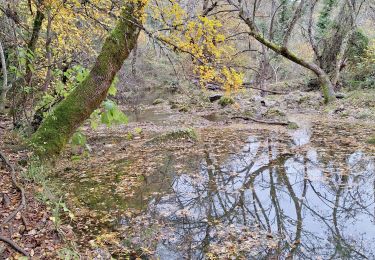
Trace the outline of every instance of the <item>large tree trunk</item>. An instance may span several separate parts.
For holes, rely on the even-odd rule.
[[[58,155],[59,153],[77,129],[91,114],[94,110],[98,108],[107,95],[108,90],[116,74],[120,69],[123,63],[130,53],[136,44],[140,30],[138,24],[138,20],[133,16],[140,13],[139,4],[127,3],[123,9],[121,16],[115,28],[107,38],[97,59],[94,66],[87,77],[80,85],[75,88],[71,94],[66,97],[45,119],[31,140],[37,154],[43,159],[47,157]]]
[[[356,29],[356,20],[365,0],[347,0],[342,2],[338,13],[331,23],[333,25],[324,30],[320,37],[320,42],[319,46],[315,46],[316,51],[315,52],[316,58],[319,65],[329,76],[333,86],[337,89],[339,81],[341,70],[346,59],[347,51],[354,39],[353,36]],[[320,53],[317,47],[321,49]]]
[[[338,63],[340,63],[339,55],[346,46],[345,45],[346,39],[354,26],[353,16],[352,11],[349,7],[346,1],[343,1],[339,12],[333,21],[332,26],[322,39],[321,53],[317,58],[320,66],[330,77],[332,80],[335,76],[335,71]]]
[[[1,88],[0,89],[0,113],[2,113],[5,108],[6,96],[7,93],[9,89],[7,78],[7,72],[5,54],[2,45],[1,40],[0,43],[0,56],[3,80],[3,83]]]

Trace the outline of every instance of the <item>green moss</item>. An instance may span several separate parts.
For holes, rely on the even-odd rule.
[[[184,105],[180,106],[180,107],[178,111],[181,112],[185,113],[189,111],[189,108],[187,106]]]
[[[346,99],[345,100],[349,105],[359,107],[366,107],[370,108],[375,107],[375,89],[373,90],[357,90],[349,92]]]
[[[133,140],[134,138],[133,134],[130,132],[128,132],[126,138],[128,140]]]
[[[185,129],[181,129],[174,131],[168,132],[154,138],[147,142],[146,144],[152,144],[166,142],[171,140],[186,139],[193,141],[197,141],[199,137],[198,136],[197,132],[192,128],[187,128]]]
[[[247,117],[253,117],[254,116],[254,112],[256,111],[245,110],[247,111],[244,111],[243,115]]]
[[[290,122],[287,127],[289,128],[287,129],[295,130],[299,128],[298,124],[294,122]]]
[[[164,100],[160,98],[158,98],[154,100],[152,104],[155,105],[156,105],[160,104],[164,102]]]
[[[37,153],[39,155],[43,157],[44,154],[51,156],[57,155],[70,139],[76,129],[89,115],[83,108],[80,96],[75,90],[64,101],[60,103],[52,113],[48,116],[35,134],[31,137],[31,144]],[[85,88],[84,84],[81,88]]]
[[[345,118],[349,116],[351,114],[348,112],[342,112],[340,115],[340,117]]]
[[[228,105],[234,104],[234,102],[233,98],[226,96],[222,96],[224,97],[221,97],[218,103],[223,107],[224,107]]]
[[[372,137],[366,141],[370,144],[375,145],[375,136]]]
[[[120,18],[115,28],[107,38],[93,68],[90,72],[86,79],[69,94],[42,123],[40,127],[31,139],[31,145],[42,159],[52,158],[57,155],[67,143],[76,130],[106,98],[108,90],[116,74],[134,47],[136,43],[140,30],[131,16],[136,10],[134,4],[127,4],[123,10]]]
[[[271,108],[267,110],[266,115],[268,117],[282,117],[286,115],[285,113],[275,108]]]
[[[304,96],[302,97],[297,101],[299,105],[300,104],[305,103],[310,100],[310,96]]]
[[[329,88],[327,84],[322,84],[322,86],[321,87],[324,99],[324,103],[327,104],[331,101],[330,95],[329,92]]]

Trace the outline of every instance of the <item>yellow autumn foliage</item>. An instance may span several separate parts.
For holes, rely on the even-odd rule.
[[[232,68],[228,68],[226,64],[231,60],[234,48],[224,41],[226,38],[222,31],[223,26],[220,20],[214,17],[198,16],[192,19],[182,7],[175,0],[171,0],[169,5],[152,5],[151,9],[153,19],[161,23],[164,29],[157,33],[158,37],[176,48],[181,52],[190,54],[193,59],[194,67],[193,72],[199,79],[201,87],[209,83],[218,83],[222,84],[228,94],[232,91],[238,90],[243,85],[243,74]]]
[[[221,84],[227,92],[236,91],[243,83],[243,74],[232,68],[228,61],[232,59],[233,53],[235,48],[226,42],[225,30],[221,21],[215,17],[197,16],[192,17],[176,0],[163,1],[143,0],[126,0],[141,6],[134,15],[147,27],[147,21],[152,21],[154,27],[156,22],[161,29],[154,32],[155,36],[171,46],[178,52],[187,53],[192,57],[193,72],[199,80],[202,87],[209,83]],[[44,12],[46,17],[43,23],[40,41],[34,55],[38,65],[35,79],[43,79],[47,69],[50,64],[46,64],[47,20],[47,12],[52,17],[51,26],[51,36],[52,64],[61,64],[84,57],[88,59],[97,55],[99,43],[103,41],[109,31],[114,25],[121,11],[121,6],[113,6],[113,0],[92,0],[87,3],[77,0],[44,0],[43,5],[38,7]],[[27,11],[27,0],[22,0],[23,9]],[[32,24],[33,17],[29,16],[28,24]],[[37,8],[34,3],[33,10]]]

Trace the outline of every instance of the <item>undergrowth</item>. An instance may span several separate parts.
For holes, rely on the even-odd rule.
[[[59,258],[64,260],[81,259],[74,241],[66,239],[64,231],[62,229],[63,219],[69,218],[72,222],[74,220],[74,216],[65,203],[62,192],[58,189],[57,185],[48,177],[51,171],[50,167],[41,163],[37,158],[33,157],[29,161],[28,169],[21,176],[26,180],[37,185],[35,194],[36,198],[44,204],[51,213],[50,219],[54,224],[55,230],[66,245],[58,253]]]

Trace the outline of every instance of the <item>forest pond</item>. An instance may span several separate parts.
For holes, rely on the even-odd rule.
[[[137,214],[118,214],[115,219],[114,229],[123,233],[123,245],[146,252],[151,258],[168,259],[208,259],[214,256],[221,258],[265,259],[375,259],[375,167],[374,150],[365,144],[364,139],[372,130],[359,127],[356,129],[342,125],[332,126],[313,124],[307,124],[300,129],[290,130],[284,137],[273,131],[250,131],[245,137],[245,141],[235,152],[231,152],[223,159],[208,147],[198,155],[190,155],[177,159],[173,152],[161,152],[163,164],[155,168],[154,173],[144,178],[142,186],[136,188],[132,198],[120,199],[105,195],[108,200],[113,200],[110,204],[122,204],[129,208],[137,208]],[[89,189],[91,182],[87,179],[76,182],[76,190]]]

